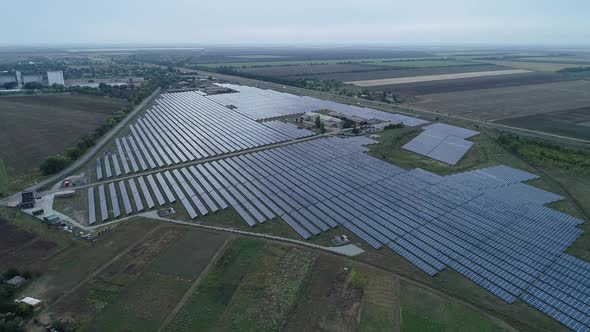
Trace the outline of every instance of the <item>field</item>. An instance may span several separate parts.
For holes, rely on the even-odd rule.
[[[32,174],[38,177],[38,166],[47,156],[63,153],[65,148],[76,144],[79,139],[104,123],[107,118],[113,113],[120,110],[125,104],[122,100],[85,96],[59,94],[56,95],[0,97],[0,193],[10,190],[19,185],[19,178],[23,177],[27,179]]]
[[[456,303],[450,303],[437,295],[420,288],[408,284],[402,283],[400,286],[401,291],[400,298],[401,306],[400,311],[401,331],[455,331],[459,330],[464,331],[507,331],[507,330],[495,324],[484,316]]]
[[[174,331],[199,330],[270,330],[282,329],[292,331],[321,329],[351,331],[391,330],[400,324],[400,302],[403,309],[403,287],[394,275],[338,256],[246,238],[231,239],[228,235],[179,226],[162,224],[144,219],[137,219],[121,224],[94,243],[74,239],[65,233],[47,228],[28,216],[2,209],[2,215],[7,219],[1,223],[3,234],[12,235],[12,242],[3,242],[3,251],[13,250],[15,260],[21,261],[38,257],[43,249],[14,251],[33,238],[53,244],[53,249],[45,246],[46,264],[35,272],[39,274],[22,292],[42,299],[48,304],[37,316],[44,323],[59,321],[80,331],[118,330],[139,331],[155,331],[161,328]],[[451,298],[433,295],[440,305],[463,308],[456,314],[449,314],[454,325],[465,314],[501,330],[497,322]],[[435,314],[438,309],[433,305],[424,310]],[[2,270],[13,267],[2,260]],[[431,290],[423,289],[428,295]]]
[[[494,76],[518,74],[523,74],[531,72],[527,70],[514,69],[516,70],[506,70],[488,71],[474,72],[450,74],[417,76],[409,77],[380,79],[356,81],[345,82],[347,83],[363,87],[389,85],[400,84],[415,83],[433,81],[440,81],[457,79],[474,78],[490,76]]]
[[[383,79],[431,75],[439,75],[472,72],[500,70],[506,69],[507,68],[490,65],[470,65],[468,66],[451,66],[427,68],[423,68],[407,69],[409,68],[395,69],[387,68],[387,70],[355,72],[345,72],[330,74],[320,74],[312,76],[314,78],[326,80],[334,80],[346,82],[351,81]]]
[[[410,104],[411,107],[439,112],[443,114],[450,114],[477,119],[491,121],[497,121],[537,114],[550,113],[557,115],[563,110],[583,110],[568,113],[577,114],[575,118],[583,117],[581,121],[587,121],[583,109],[590,105],[590,81],[572,81],[503,88],[487,89],[426,95],[420,96],[419,100]]]
[[[522,69],[526,70],[546,72],[555,72],[562,69],[567,68],[575,67],[576,65],[565,63],[539,62],[515,61],[486,61],[486,63],[491,63],[496,65],[505,67]]]
[[[569,109],[539,114],[526,115],[521,117],[517,117],[499,120],[495,122],[502,124],[522,128],[550,133],[558,135],[583,139],[590,140],[590,106],[574,109]]]

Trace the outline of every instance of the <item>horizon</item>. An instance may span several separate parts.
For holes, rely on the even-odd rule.
[[[501,0],[490,3],[476,3],[466,0],[453,0],[442,3],[430,0],[421,0],[410,3],[384,0],[371,0],[360,5],[352,0],[316,2],[305,0],[294,3],[278,3],[268,0],[256,0],[249,2],[198,3],[182,0],[174,0],[162,3],[153,0],[117,2],[113,0],[105,0],[99,3],[85,3],[83,8],[72,0],[65,0],[58,3],[40,2],[36,5],[13,2],[3,4],[4,12],[24,14],[6,16],[0,23],[0,28],[11,33],[0,35],[0,44],[17,46],[78,44],[93,45],[137,43],[142,44],[257,45],[318,45],[361,45],[374,44],[417,45],[426,44],[459,45],[479,44],[494,45],[590,45],[590,22],[586,16],[590,9],[590,3],[579,0],[571,0],[565,5],[546,0],[539,1],[525,0],[517,2]]]

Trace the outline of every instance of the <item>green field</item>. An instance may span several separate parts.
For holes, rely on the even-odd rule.
[[[391,252],[378,251],[352,259],[264,241],[238,237],[222,250],[227,235],[136,218],[122,223],[93,243],[75,239],[56,229],[50,229],[28,216],[3,208],[2,213],[8,221],[56,245],[47,255],[47,261],[39,271],[40,277],[22,290],[25,294],[43,299],[49,305],[36,315],[41,322],[61,321],[68,326],[91,331],[121,329],[132,331],[156,331],[166,323],[167,330],[254,330],[261,325],[272,331],[282,326],[285,330],[390,330],[401,323],[422,324],[419,316],[416,323],[411,323],[412,316],[404,316],[400,283],[396,275],[414,275],[418,281],[445,291],[460,299],[471,299],[493,313],[499,310],[504,320],[512,315],[506,313],[513,311],[526,322],[532,319],[545,328],[559,329],[559,325],[547,317],[522,304],[505,304],[458,274],[445,271],[435,278],[429,278],[407,262]],[[447,326],[452,326],[466,315],[489,321],[482,312],[469,308],[449,311]],[[39,255],[38,251],[20,251],[15,261],[26,261]],[[458,302],[445,296],[436,295],[445,307],[453,307]],[[362,261],[385,267],[380,270],[364,265]],[[496,322],[488,321],[485,326],[495,326]],[[494,310],[487,308],[488,303],[493,303]],[[523,330],[533,330],[525,324]],[[435,305],[430,310],[438,310]]]
[[[401,287],[401,310],[400,308],[401,331],[415,332],[440,331],[479,331],[483,332],[502,331],[508,331],[480,313],[464,305],[450,302],[442,298],[438,295],[415,286],[402,283]]]

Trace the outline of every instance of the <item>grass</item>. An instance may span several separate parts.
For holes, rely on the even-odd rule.
[[[147,272],[143,274],[115,297],[111,303],[91,321],[79,330],[84,331],[156,331],[159,326],[173,306],[190,286],[192,280],[178,278],[168,275]]]
[[[400,297],[401,303],[401,307],[400,314],[402,331],[506,331],[506,330],[480,313],[472,309],[461,304],[455,303],[423,289],[412,285],[402,284]]]
[[[504,152],[496,145],[494,141],[487,136],[483,135],[475,136],[469,140],[476,142],[463,158],[455,165],[449,165],[403,149],[402,146],[420,134],[422,130],[418,128],[403,128],[399,129],[391,129],[384,131],[378,139],[379,143],[368,147],[370,148],[369,154],[374,157],[382,159],[405,169],[421,168],[442,175],[447,175],[470,170],[500,164],[498,163],[512,164],[519,168],[526,167],[524,163]],[[470,129],[481,130],[480,128],[466,127]]]
[[[264,242],[253,240],[244,240],[240,239],[233,242],[215,264],[200,285],[168,327],[169,331],[192,331],[197,330],[202,331],[211,329],[220,318],[229,304],[241,281],[250,270],[255,268],[255,264],[264,246]]]
[[[369,302],[364,304],[361,315],[361,319],[359,323],[358,330],[361,331],[389,331],[393,330],[395,319],[395,313],[393,309],[389,307]]]
[[[104,266],[102,271],[52,307],[48,314],[55,319],[60,319],[70,327],[86,331],[103,330],[136,330],[149,331],[156,330],[211,260],[227,238],[225,234],[214,234],[195,229],[172,225],[162,225],[157,232],[153,232],[140,243],[126,242],[129,250]],[[108,237],[125,235],[130,232],[139,233],[135,230],[121,226],[102,238],[99,247],[104,250],[111,244]],[[154,222],[144,220],[133,222],[138,225],[148,226]],[[138,232],[144,235],[153,228],[145,227],[145,232]],[[91,260],[91,254],[83,258]]]
[[[71,217],[76,220],[83,223],[88,223],[88,193],[86,189],[79,189],[70,197],[60,197],[54,198],[53,205],[53,209],[66,215]]]

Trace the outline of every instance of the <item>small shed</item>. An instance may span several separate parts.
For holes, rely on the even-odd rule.
[[[26,304],[34,308],[39,306],[42,302],[43,301],[30,297],[25,297],[19,300],[16,300],[16,302]]]
[[[23,285],[26,281],[26,279],[22,277],[17,275],[10,279],[6,281],[5,282],[5,283],[17,288]]]

